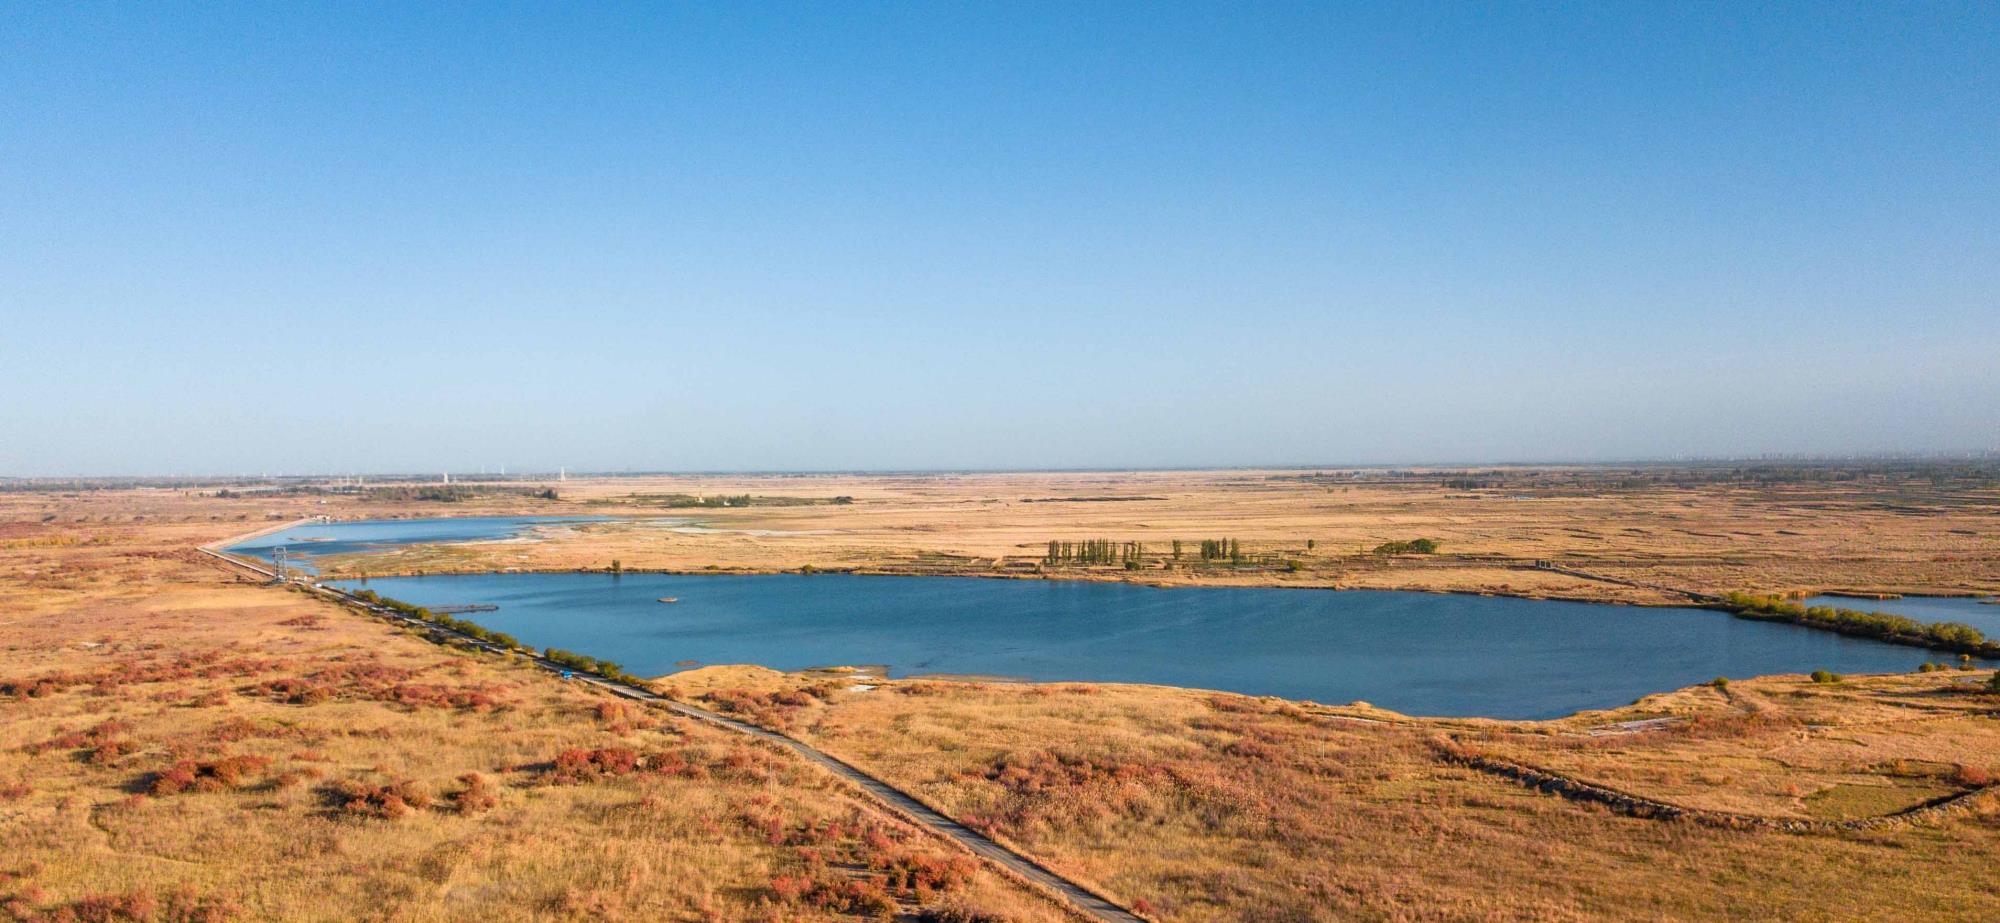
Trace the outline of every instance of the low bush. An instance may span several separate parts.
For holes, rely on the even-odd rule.
[[[569,748],[558,754],[551,766],[542,776],[543,781],[552,784],[577,784],[633,774],[641,767],[640,755],[628,748],[601,748],[597,749]]]
[[[0,911],[6,911],[12,920],[54,923],[222,923],[239,918],[244,911],[231,900],[202,896],[188,889],[169,891],[163,896],[142,892],[90,895],[69,902],[46,907],[35,907],[25,898],[14,894],[0,899]]]
[[[1411,540],[1386,542],[1375,547],[1373,553],[1379,555],[1425,554],[1434,554],[1439,546],[1438,541],[1428,538],[1419,538]]]
[[[458,813],[468,815],[481,813],[498,805],[498,796],[483,775],[474,772],[461,775],[458,780],[462,788],[448,795],[447,800]]]
[[[329,787],[326,792],[328,799],[338,812],[352,816],[395,820],[431,806],[432,800],[428,792],[414,782],[407,780],[381,785],[351,779],[344,780]]]
[[[260,774],[270,766],[271,760],[266,757],[251,755],[234,755],[205,761],[183,760],[154,775],[147,787],[148,792],[156,796],[164,796],[190,792],[204,793],[240,788],[250,783],[252,776]]]

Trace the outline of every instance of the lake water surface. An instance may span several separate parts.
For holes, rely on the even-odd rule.
[[[285,547],[289,565],[311,572],[311,558],[419,544],[439,544],[503,540],[517,537],[534,528],[556,524],[610,521],[608,517],[527,517],[467,517],[394,520],[375,520],[302,524],[230,546],[227,551],[271,561],[274,549]]]
[[[555,646],[617,661],[635,674],[651,676],[682,670],[686,662],[759,664],[785,670],[832,665],[884,665],[896,676],[933,673],[997,675],[1035,680],[1152,683],[1341,703],[1360,699],[1410,714],[1539,718],[1628,703],[1641,696],[1711,679],[1827,669],[1845,673],[1908,671],[1934,656],[1931,652],[1698,609],[1637,607],[1407,592],[1234,588],[1163,588],[1065,581],[827,575],[695,576],[554,573],[425,576],[340,582],[420,605],[494,604],[474,620],[538,647]]]

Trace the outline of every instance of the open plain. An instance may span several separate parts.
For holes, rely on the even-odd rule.
[[[553,532],[543,541],[431,547],[326,562],[329,576],[461,571],[602,569],[761,572],[812,568],[880,573],[923,573],[1451,591],[1660,604],[1687,602],[1671,590],[1966,595],[2000,591],[2000,475],[1988,466],[1542,468],[1538,469],[1031,473],[898,476],[639,477],[553,483],[558,500],[470,489],[460,502],[385,505],[366,496],[330,500],[333,515],[584,514],[630,518]],[[1098,540],[1142,545],[1139,566],[1044,564],[1049,542]],[[249,495],[235,502],[258,518],[318,510],[310,499]],[[1238,541],[1241,560],[1201,561],[1196,547],[1203,539]],[[1434,554],[1377,555],[1380,545],[1422,538],[1439,543]],[[1656,588],[1588,579],[1533,567],[1537,561]]]
[[[416,488],[25,485],[0,493],[0,894],[15,919],[814,919],[1065,920],[1062,905],[893,817],[791,755],[280,587],[261,585],[191,548],[296,519],[528,514],[620,517],[544,530],[530,540],[416,547],[324,561],[330,574],[535,569],[800,570],[1423,589],[1650,603],[1686,602],[1676,591],[1976,593],[2000,588],[2000,492],[1989,477],[1875,469],[1809,480],[1576,469],[1463,472],[1198,472],[898,476],[617,478]],[[2000,840],[1993,776],[2000,768],[2000,695],[1987,691],[1988,670],[1941,670],[1820,682],[1790,675],[1665,691],[1625,708],[1540,722],[1434,719],[1163,687],[885,680],[714,666],[657,680],[660,693],[784,732],[849,762],[1153,920],[1975,918],[1991,908]],[[1140,543],[1138,567],[1049,563],[1048,541]],[[1435,539],[1433,554],[1377,554],[1379,544]],[[1240,542],[1233,558],[1200,559],[1202,539]]]

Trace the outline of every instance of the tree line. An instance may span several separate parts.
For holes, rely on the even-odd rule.
[[[1923,623],[1903,616],[1882,612],[1869,612],[1829,606],[1808,606],[1778,598],[1731,591],[1723,597],[1739,617],[1788,622],[1850,635],[1971,654],[1991,658],[2000,658],[2000,642],[1989,640],[1975,627],[1956,622]]]
[[[643,681],[626,672],[621,665],[608,659],[596,658],[551,646],[538,652],[507,633],[493,631],[471,621],[432,611],[426,608],[381,595],[371,590],[363,589],[349,592],[349,596],[511,651],[516,651],[533,656],[539,654],[543,659],[574,670],[591,673],[619,682],[637,684]]]
[[[1099,565],[1120,564],[1129,569],[1138,569],[1143,559],[1144,549],[1143,544],[1136,542],[1115,542],[1109,539],[1091,539],[1077,542],[1050,540],[1043,562],[1052,565],[1072,564],[1085,565]]]

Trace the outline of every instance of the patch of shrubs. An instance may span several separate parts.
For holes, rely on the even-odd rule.
[[[253,776],[263,773],[271,764],[270,758],[254,755],[235,755],[204,761],[182,760],[154,776],[147,787],[148,792],[156,796],[165,796],[191,792],[212,792],[240,788],[248,784]]]
[[[483,775],[474,772],[461,775],[458,780],[462,788],[447,795],[447,800],[458,813],[468,815],[481,813],[498,805],[498,796]]]
[[[333,697],[333,691],[326,686],[301,678],[282,678],[258,684],[252,688],[257,693],[284,704],[311,706],[328,701]]]
[[[631,703],[619,700],[599,701],[594,708],[597,719],[604,724],[609,731],[618,734],[626,734],[636,730],[650,730],[660,727],[661,721],[641,715]]]
[[[880,879],[845,879],[824,875],[779,875],[771,880],[771,890],[780,902],[785,904],[810,906],[825,912],[888,919],[897,911],[897,904]]]
[[[1157,769],[1139,764],[1101,761],[1073,755],[1039,750],[1025,755],[1009,754],[994,761],[984,774],[985,778],[1017,793],[1033,793],[1064,790],[1085,785],[1136,781],[1158,775]]]
[[[625,747],[589,749],[577,747],[561,751],[554,760],[540,768],[537,780],[544,784],[584,784],[643,774],[658,777],[697,779],[715,778],[760,783],[776,777],[787,764],[766,753],[747,747],[734,747],[718,757],[694,748],[641,753]]]
[[[915,915],[915,923],[1009,923],[1011,918],[1005,915],[987,910],[956,900],[919,908]]]
[[[1414,540],[1385,542],[1375,547],[1373,553],[1379,555],[1428,554],[1434,554],[1440,545],[1436,540],[1427,538],[1418,538]]]
[[[415,782],[406,780],[380,785],[349,778],[326,788],[326,797],[337,812],[349,816],[391,820],[400,819],[415,811],[426,809],[432,805],[432,799],[428,792]]]
[[[601,748],[597,749],[569,748],[558,754],[551,767],[542,778],[551,784],[578,784],[629,775],[639,770],[642,764],[639,754],[630,748]]]
[[[74,901],[38,908],[23,895],[0,896],[0,910],[12,920],[37,923],[222,923],[239,918],[244,911],[233,902],[226,899],[202,896],[189,889],[179,889],[160,896],[142,892],[113,895],[89,895]]]
[[[1810,675],[1811,680],[1817,684],[1836,684],[1842,682],[1844,678],[1842,675],[1821,669],[1813,671]]]
[[[495,687],[484,685],[456,686],[405,682],[418,671],[382,664],[339,664],[304,676],[269,680],[249,687],[248,694],[264,696],[281,703],[309,706],[344,697],[393,703],[413,708],[423,707],[491,711],[506,707],[508,703],[499,696]]]
[[[277,659],[229,658],[221,650],[182,655],[170,660],[139,658],[122,661],[110,668],[94,673],[57,672],[31,678],[0,680],[0,696],[20,699],[39,698],[78,687],[89,687],[99,692],[108,692],[127,685],[170,682],[183,683],[189,680],[249,676],[284,667],[286,662]]]
[[[772,845],[791,846],[806,865],[799,873],[775,876],[770,890],[782,904],[814,907],[828,912],[887,917],[905,903],[928,905],[934,915],[917,919],[976,921],[983,917],[963,904],[940,904],[938,899],[952,897],[972,881],[980,866],[972,857],[923,849],[908,842],[907,831],[865,821],[858,815],[788,828],[777,806],[766,803],[767,812],[747,811],[742,818],[747,828],[762,832]]]
[[[832,684],[817,684],[809,687],[762,692],[740,689],[716,690],[702,695],[701,700],[720,711],[744,717],[755,723],[784,728],[796,712],[813,704],[831,697],[837,687]]]
[[[62,733],[51,739],[30,745],[24,749],[31,754],[38,754],[54,750],[100,749],[119,745],[118,737],[134,729],[132,722],[110,718],[82,731]]]

